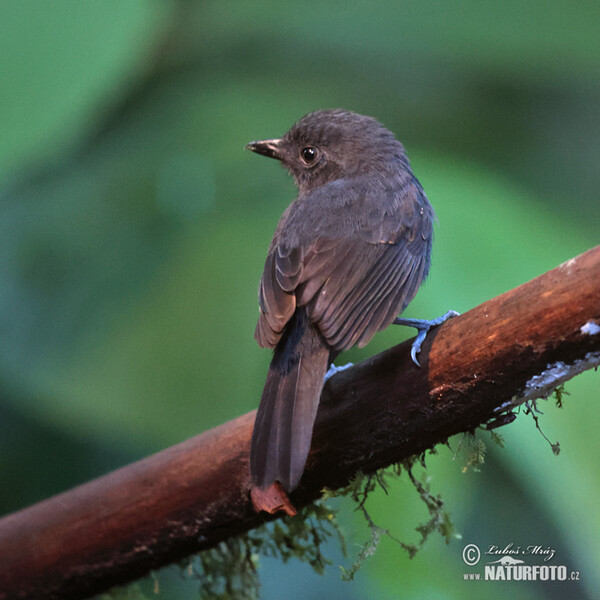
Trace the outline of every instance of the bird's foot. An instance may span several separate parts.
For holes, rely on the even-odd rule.
[[[427,334],[431,328],[440,325],[450,318],[457,316],[461,313],[451,310],[436,319],[429,320],[413,319],[409,319],[398,317],[393,321],[394,324],[407,326],[415,328],[418,330],[418,334],[412,345],[411,352],[411,357],[413,361],[417,366],[421,366],[417,359],[417,354],[420,352],[422,344],[425,339]]]
[[[330,367],[324,377],[324,382],[325,382],[330,378],[337,373],[345,370],[353,366],[353,363],[348,363],[344,365],[336,367],[333,363]]]

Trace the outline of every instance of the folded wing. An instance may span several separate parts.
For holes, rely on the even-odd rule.
[[[307,233],[294,244],[281,240],[272,247],[267,257],[259,291],[260,313],[255,336],[261,346],[274,348],[279,340],[286,324],[291,318],[297,306],[305,306],[310,321],[315,324],[330,346],[337,350],[345,350],[356,344],[361,347],[368,343],[375,333],[389,325],[413,298],[427,273],[432,236],[432,214],[427,201],[421,202],[421,188],[415,187],[412,194],[378,204],[371,199],[365,199],[361,219],[344,228],[344,235],[335,235],[336,223],[313,228],[322,234],[312,237]],[[341,218],[332,210],[333,218]]]

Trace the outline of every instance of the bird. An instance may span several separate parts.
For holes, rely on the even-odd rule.
[[[274,350],[256,417],[251,441],[250,466],[252,486],[263,491],[278,482],[288,494],[298,486],[307,462],[318,405],[326,373],[339,353],[352,347],[364,347],[376,333],[395,322],[419,328],[419,335],[411,353],[414,360],[427,330],[449,314],[431,322],[398,318],[414,297],[430,268],[435,213],[412,169],[402,143],[375,118],[342,109],[312,111],[295,123],[283,137],[250,142],[245,148],[278,161],[291,173],[298,190],[297,198],[284,211],[269,246],[259,286],[259,315],[254,336],[261,347]]]

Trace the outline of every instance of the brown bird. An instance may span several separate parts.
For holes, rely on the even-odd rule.
[[[294,490],[302,475],[311,444],[313,427],[326,372],[337,354],[355,345],[363,348],[378,331],[396,321],[422,330],[411,352],[414,360],[428,328],[441,322],[397,319],[415,295],[429,269],[434,212],[411,168],[402,144],[375,119],[339,109],[314,112],[303,117],[282,138],[251,142],[247,148],[257,153],[277,159],[290,171],[298,188],[298,196],[284,212],[270,244],[259,288],[260,314],[255,334],[260,347],[275,349],[256,418],[251,445],[251,475],[254,486],[263,490],[278,480],[286,491]]]

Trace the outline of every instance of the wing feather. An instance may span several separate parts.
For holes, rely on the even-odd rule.
[[[287,211],[287,222],[281,222],[266,260],[259,290],[260,314],[255,336],[261,346],[275,347],[297,306],[305,306],[310,321],[316,325],[328,344],[337,350],[344,350],[356,344],[362,347],[379,331],[391,323],[406,307],[415,295],[428,270],[431,244],[433,211],[419,188],[413,187],[411,196],[404,189],[399,201],[376,202],[370,197],[360,201],[369,207],[369,219],[361,218],[352,225],[314,221],[314,212],[302,207]],[[282,231],[295,231],[290,240],[282,240]],[[339,220],[341,211],[332,210],[329,218]],[[335,209],[336,197],[327,199]],[[310,206],[306,198],[304,206]]]

